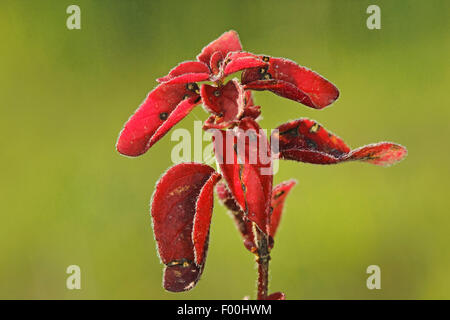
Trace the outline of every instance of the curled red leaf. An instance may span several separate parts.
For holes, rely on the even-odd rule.
[[[211,74],[207,73],[188,73],[179,76],[167,79],[164,83],[167,84],[182,84],[199,82],[208,80]],[[161,79],[165,79],[167,78],[163,78]]]
[[[194,221],[197,214],[197,220],[208,220],[208,210],[212,210],[212,204],[208,196],[212,196],[211,183],[218,178],[213,168],[203,164],[193,163],[183,163],[171,167],[161,178],[156,185],[151,204],[151,213],[154,232],[160,258],[165,265],[163,283],[165,289],[174,292],[185,291],[193,288],[199,279],[203,269],[208,242],[207,237],[200,236],[196,243],[197,251],[201,251],[196,259],[193,238]],[[209,225],[202,222],[196,227],[198,233],[209,234]],[[201,212],[197,211],[201,205],[198,201],[206,203]]]
[[[269,234],[272,238],[274,238],[280,222],[282,215],[285,201],[287,196],[291,190],[297,183],[295,180],[289,180],[281,183],[274,187],[272,193],[271,204],[272,212],[270,217],[270,221]]]
[[[223,65],[223,73],[225,76],[245,69],[261,67],[265,67],[267,64],[262,58],[250,53],[240,51],[242,52],[232,52],[228,54]]]
[[[211,56],[209,64],[210,69],[213,75],[217,75],[221,73],[222,73],[222,64],[224,57],[221,51],[215,51]],[[222,75],[219,76],[219,77],[220,78]]]
[[[195,83],[181,84],[169,84],[163,83],[150,92],[144,101],[132,116],[129,118],[119,136],[116,146],[117,150],[122,154],[129,156],[138,156],[144,153],[161,137],[172,127],[178,122],[196,105],[200,102],[199,89]]]
[[[244,84],[246,89],[259,90],[269,90],[280,96],[296,101],[313,108],[321,109],[333,103],[339,97],[339,91],[332,83],[310,69],[301,66],[287,59],[263,56],[261,57],[267,64],[267,66],[245,70],[242,74],[242,84]]]
[[[266,136],[257,123],[252,118],[245,118],[240,121],[238,129],[236,130],[217,131],[214,137],[215,154],[223,175],[233,196],[243,210],[246,218],[255,223],[261,231],[267,233],[268,220],[270,211],[270,206],[273,176],[271,155]]]
[[[232,128],[238,124],[239,120],[248,117],[257,120],[261,113],[261,106],[255,106],[253,102],[252,91],[244,91],[244,106],[243,111],[238,113],[235,117],[234,115],[235,120],[230,120],[233,116],[224,116],[222,117],[218,116],[222,113],[215,113],[219,115],[211,115],[204,123],[203,128],[204,130],[213,129],[223,129]],[[204,100],[210,100],[208,98]],[[207,110],[209,108],[205,107]]]
[[[201,266],[204,260],[208,240],[213,208],[214,200],[213,193],[215,184],[221,179],[221,175],[216,172],[211,175],[202,188],[196,202],[196,210],[193,227],[192,236],[194,246],[195,262],[197,265]]]
[[[220,122],[230,122],[239,119],[244,110],[244,104],[245,94],[243,89],[240,85],[238,81],[233,79],[225,85],[219,87],[203,84],[200,91],[203,103],[206,109],[220,118]]]
[[[174,83],[178,83],[195,82],[207,80],[209,76],[210,71],[209,67],[205,63],[198,61],[186,61],[179,64],[170,71],[169,74],[156,80],[161,83],[167,82]],[[190,80],[191,81],[182,82],[186,80]]]
[[[222,34],[220,37],[210,43],[202,49],[201,53],[197,56],[197,60],[202,62],[206,64],[209,64],[211,60],[211,56],[216,52],[220,52],[223,58],[230,52],[237,51],[242,51],[242,46],[240,42],[239,37],[236,31],[232,30]]]
[[[156,131],[152,136],[147,145],[146,148],[150,148],[155,143],[159,140],[175,125],[185,117],[186,117],[189,112],[198,104],[198,97],[195,96],[184,100],[175,108],[173,112],[171,112],[167,119]]]
[[[284,159],[287,159],[316,164],[334,164],[347,161],[362,161],[382,166],[388,166],[402,160],[407,154],[406,148],[398,144],[390,142],[382,142],[365,146],[352,150],[347,146],[341,138],[328,131],[315,121],[306,118],[302,118],[282,125],[277,128],[272,135],[272,139],[277,139],[279,147],[279,156]]]

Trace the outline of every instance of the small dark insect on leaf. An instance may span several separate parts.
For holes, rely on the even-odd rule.
[[[167,112],[164,112],[160,113],[160,119],[162,120],[166,120],[168,117],[168,113]]]

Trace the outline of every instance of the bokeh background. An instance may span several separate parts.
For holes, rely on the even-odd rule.
[[[0,169],[0,299],[240,299],[246,295],[254,297],[256,273],[253,257],[243,248],[240,238],[224,208],[217,203],[214,211],[208,260],[202,279],[194,290],[179,294],[166,293],[161,286],[162,267],[157,257],[149,216],[149,201],[156,181],[171,163],[170,152],[175,143],[166,137],[143,156],[135,159],[120,156],[113,147],[122,125],[156,84],[155,80],[180,61],[194,58],[203,46],[227,30],[237,29],[245,49],[257,53],[287,57],[324,75],[339,87],[342,95],[335,104],[319,112],[266,92],[256,92],[256,102],[263,106],[263,128],[273,128],[288,120],[306,116],[315,119],[342,137],[353,147],[384,140],[395,141],[408,147],[409,154],[406,160],[391,168],[381,168],[362,163],[349,163],[333,166],[318,166],[282,161],[275,183],[294,177],[300,182],[290,196],[272,255],[270,291],[284,291],[289,299],[450,299],[449,134],[449,97],[450,3],[446,1],[289,1],[285,0],[171,1],[0,1]],[[80,265],[82,274],[82,290],[66,290],[66,267],[72,264]],[[82,30],[66,29],[66,9],[71,3],[81,6]],[[381,266],[381,290],[367,290],[366,285],[366,267],[373,264]],[[382,30],[368,30],[366,9],[371,3],[381,6]],[[204,110],[198,108],[177,126],[192,129],[194,120],[207,118]]]

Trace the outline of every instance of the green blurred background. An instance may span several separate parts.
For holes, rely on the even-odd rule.
[[[313,110],[265,91],[256,93],[256,101],[263,106],[263,128],[273,128],[287,120],[305,116],[315,119],[342,137],[353,147],[384,140],[395,141],[408,147],[409,155],[406,160],[391,168],[381,168],[362,163],[349,163],[333,166],[318,166],[282,161],[275,183],[294,177],[300,182],[290,196],[272,255],[270,291],[284,291],[289,299],[450,299],[449,150],[449,21],[450,3],[446,1],[245,1],[1,1],[0,5],[0,106],[1,110],[0,161],[1,172],[0,197],[0,298],[65,299],[240,299],[246,295],[254,296],[256,274],[253,257],[245,250],[231,220],[223,207],[216,203],[212,226],[209,256],[202,279],[193,291],[179,294],[166,293],[161,286],[162,267],[157,257],[149,217],[149,201],[156,181],[171,163],[170,152],[175,143],[167,136],[143,156],[135,159],[120,156],[113,146],[122,125],[156,84],[155,80],[180,61],[194,58],[203,46],[228,29],[238,30],[245,49],[257,53],[287,57],[324,75],[339,87],[341,95],[337,103],[322,111]],[[80,265],[82,274],[82,290],[66,290],[66,267],[72,264]],[[66,29],[66,9],[71,3],[81,6],[82,30]],[[366,285],[366,267],[373,264],[381,266],[381,290],[367,290]],[[381,6],[382,30],[368,30],[366,9],[371,3]],[[192,129],[194,120],[207,118],[205,112],[199,108],[177,126]]]

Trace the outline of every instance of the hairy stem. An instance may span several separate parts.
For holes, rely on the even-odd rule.
[[[256,261],[258,264],[258,273],[257,296],[257,300],[265,300],[268,294],[268,290],[269,278],[268,279],[269,271],[269,260],[270,262],[269,245],[268,236],[263,232],[262,232],[255,226],[254,230],[256,231],[255,233],[257,248],[257,253]]]

